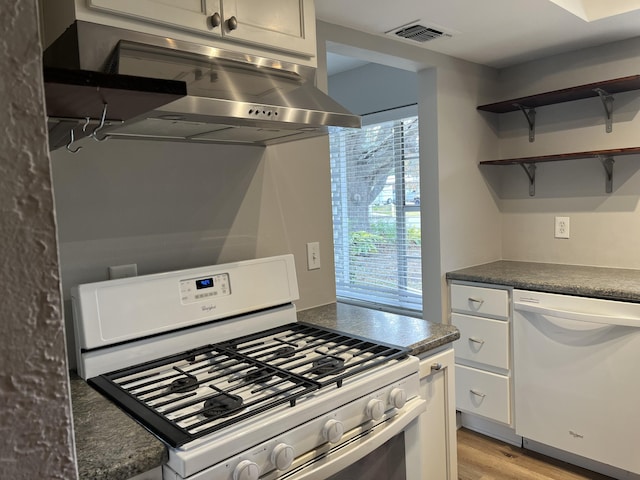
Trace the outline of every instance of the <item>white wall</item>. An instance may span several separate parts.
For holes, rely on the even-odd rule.
[[[539,164],[536,173],[536,196],[529,198],[526,176],[520,167],[483,167],[483,171],[499,178],[495,181],[503,223],[503,244],[502,255],[503,259],[630,268],[640,268],[640,250],[636,246],[640,233],[640,156],[615,157],[613,193],[605,194],[605,174],[598,158]],[[537,108],[536,142],[528,143],[526,123],[521,111],[499,116],[499,158],[523,157],[614,148],[635,147],[639,145],[638,134],[640,126],[640,91],[614,95],[613,133],[605,134],[604,109],[598,97],[573,102]],[[636,38],[539,60],[501,71],[499,80],[500,86],[493,101],[637,74],[640,57],[640,38]],[[554,239],[555,215],[570,216],[571,239]],[[495,114],[484,114],[488,121],[494,122]]]
[[[328,148],[327,136],[266,147],[256,147],[125,140],[110,140],[98,143],[89,138],[79,142],[83,149],[74,155],[62,148],[52,153],[53,179],[59,231],[62,283],[66,306],[67,336],[73,365],[75,361],[69,290],[73,285],[108,279],[108,266],[137,263],[138,275],[288,253],[295,255],[301,299],[296,303],[299,309],[331,303],[335,298]],[[306,266],[306,242],[320,241],[322,268],[308,272]]]
[[[318,22],[319,50],[321,56],[327,47],[333,52],[403,69],[417,73],[421,147],[421,196],[427,200],[422,202],[423,270],[424,317],[435,322],[447,319],[447,290],[444,275],[450,270],[501,259],[501,218],[493,187],[477,168],[478,159],[498,154],[498,144],[494,125],[487,122],[476,110],[476,106],[483,103],[494,93],[497,72],[491,69],[459,60],[399,41],[379,36],[366,34],[335,25]]]
[[[40,46],[37,29],[37,8],[35,0],[0,0],[0,28],[3,33],[0,42],[0,108],[3,113],[2,134],[0,138],[0,235],[2,300],[0,304],[0,319],[2,326],[0,345],[0,403],[2,410],[0,445],[0,477],[7,479],[76,479],[77,475],[74,458],[72,421],[58,270],[56,231],[46,133]]]
[[[329,80],[329,95],[355,114],[362,115],[384,111],[417,103],[418,83],[417,73],[413,72],[378,64],[372,63],[361,67],[332,75]]]
[[[438,67],[421,71],[421,81],[425,92],[434,92],[421,97],[420,117],[421,121],[421,158],[422,191],[427,200],[422,222],[422,230],[424,237],[423,259],[428,258],[423,267],[423,276],[426,281],[424,292],[427,308],[431,305],[439,305],[439,309],[430,315],[430,309],[425,312],[429,320],[437,320],[438,313],[444,321],[448,315],[448,293],[445,277],[446,272],[469,266],[498,260],[501,256],[501,219],[493,189],[477,167],[480,158],[497,153],[496,145],[491,126],[482,120],[475,109],[480,100],[493,85],[493,75],[471,64],[462,64]]]

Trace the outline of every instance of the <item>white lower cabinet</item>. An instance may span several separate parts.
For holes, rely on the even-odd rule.
[[[509,424],[511,419],[510,410],[509,379],[505,376],[462,365],[456,365],[456,388],[457,408],[466,412],[483,416],[502,423]]]
[[[511,316],[510,291],[507,287],[491,287],[469,283],[458,283],[454,282],[450,285],[451,301],[451,323],[460,330],[460,339],[454,342],[456,370],[456,406],[459,411],[511,427],[513,423],[512,406]]]
[[[438,353],[426,354],[420,357],[420,388],[422,397],[427,401],[427,410],[420,416],[420,432],[422,455],[422,480],[454,480],[458,479],[457,468],[457,448],[455,410],[455,386],[454,353],[450,347]]]
[[[465,361],[488,365],[506,370],[510,368],[509,347],[510,339],[508,322],[492,319],[452,313],[451,322],[459,329],[461,337],[455,344],[455,352],[456,360],[460,363]]]

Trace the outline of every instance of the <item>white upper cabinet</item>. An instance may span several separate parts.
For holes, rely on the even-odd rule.
[[[86,0],[89,8],[97,11],[124,16],[142,21],[200,34],[212,39],[223,39],[291,53],[307,57],[316,56],[315,15],[313,0],[216,0]]]
[[[240,40],[253,43],[267,45],[278,49],[300,53],[310,56],[315,56],[316,49],[315,36],[315,14],[313,1],[305,0],[274,0],[266,2],[262,0],[222,0],[223,20],[223,35]]]
[[[175,28],[179,28],[204,33],[221,35],[220,23],[216,26],[212,25],[212,18],[217,13],[220,17],[220,0],[182,0],[178,1],[168,0],[87,0],[89,7],[110,13],[128,16],[145,21],[150,21]]]

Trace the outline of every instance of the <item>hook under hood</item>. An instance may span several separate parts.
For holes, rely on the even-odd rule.
[[[329,126],[360,128],[362,120],[315,87],[315,68],[225,50],[198,44],[85,22],[77,21],[46,50],[44,56],[45,72],[48,67],[107,73],[126,78],[151,78],[186,83],[186,95],[128,119],[107,116],[108,122],[100,133],[109,137],[151,139],[195,142],[236,143],[266,145],[326,134]],[[48,111],[50,119],[56,117],[56,112]]]

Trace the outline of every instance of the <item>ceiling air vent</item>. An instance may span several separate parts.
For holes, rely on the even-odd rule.
[[[422,43],[442,37],[450,38],[452,35],[432,26],[427,26],[416,23],[408,24],[386,32],[386,33],[417,42]]]

